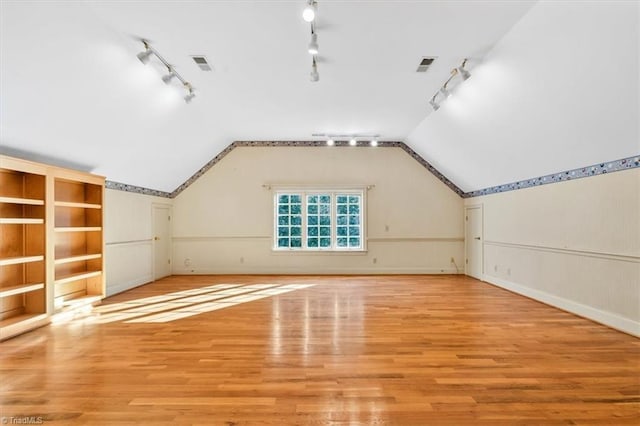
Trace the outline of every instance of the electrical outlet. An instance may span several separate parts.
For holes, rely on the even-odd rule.
[[[185,258],[184,261],[184,266],[187,267],[191,266],[192,262],[191,264],[191,259],[189,258]]]
[[[455,261],[454,257],[451,257],[450,259],[450,263],[453,264],[455,263]]]
[[[377,258],[373,258],[373,264],[376,264],[377,262]]]
[[[240,257],[240,263],[243,264],[244,262],[244,257]]]

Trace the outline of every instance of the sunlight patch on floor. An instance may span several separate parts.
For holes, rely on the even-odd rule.
[[[160,323],[172,321],[241,304],[315,286],[312,284],[288,284],[284,285],[272,284],[253,284],[249,285],[229,284],[214,285],[143,298],[96,307],[93,312],[93,321],[101,324],[119,321],[123,321],[127,323]]]

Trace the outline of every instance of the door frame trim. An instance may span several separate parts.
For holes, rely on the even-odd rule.
[[[152,276],[154,281],[158,279],[157,275],[156,266],[156,247],[155,236],[156,232],[155,227],[155,222],[156,208],[159,208],[168,210],[169,217],[173,216],[172,211],[172,205],[163,203],[151,203],[151,212],[152,234],[151,243],[152,241]],[[169,227],[169,235],[168,239],[169,245],[169,257],[170,263],[169,274],[168,276],[172,275],[173,267],[173,261],[172,256],[173,252],[172,247],[172,227],[170,222]],[[171,222],[171,218],[169,221]]]
[[[474,204],[465,205],[464,214],[465,218],[464,223],[464,252],[465,260],[464,267],[465,275],[484,281],[484,214],[483,203],[478,203]],[[468,263],[469,243],[467,238],[468,232],[468,212],[473,209],[479,209],[480,215],[481,244],[480,251],[480,261],[481,269],[479,277],[475,277],[469,274],[468,267]]]

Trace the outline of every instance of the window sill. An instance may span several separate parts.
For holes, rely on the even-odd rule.
[[[304,249],[298,250],[276,249],[271,250],[272,255],[280,256],[281,255],[313,255],[311,256],[320,255],[328,255],[330,256],[337,255],[360,256],[365,255],[368,253],[366,249],[354,250],[322,250]]]

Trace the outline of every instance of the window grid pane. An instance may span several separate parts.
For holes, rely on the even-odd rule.
[[[277,248],[298,248],[302,247],[302,211],[301,196],[298,194],[279,194],[277,198],[277,228],[276,232],[277,238]]]
[[[336,243],[338,248],[343,248],[352,249],[361,247],[361,223],[360,219],[361,207],[361,195],[339,194],[336,197],[337,202],[336,209],[337,214],[336,219],[338,226],[336,227],[337,239]]]
[[[319,249],[320,248],[331,248],[331,194],[314,194],[312,195],[307,195],[306,201],[307,237],[307,248]]]

